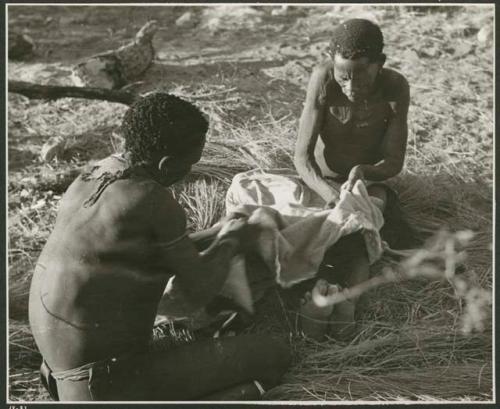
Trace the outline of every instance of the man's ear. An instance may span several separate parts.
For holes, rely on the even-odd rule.
[[[169,165],[168,164],[168,163],[171,158],[170,156],[164,155],[160,160],[158,164],[158,169],[161,173],[163,169],[164,168]]]

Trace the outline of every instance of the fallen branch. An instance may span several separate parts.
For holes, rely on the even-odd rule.
[[[63,98],[78,98],[103,100],[130,105],[137,100],[141,95],[119,90],[111,90],[99,88],[84,87],[68,86],[42,85],[21,81],[14,81],[8,80],[8,92],[20,94],[32,99],[44,99],[51,100]]]
[[[386,267],[383,271],[382,275],[373,277],[368,280],[354,286],[332,294],[324,296],[313,292],[312,294],[315,304],[320,307],[332,306],[348,300],[355,299],[364,293],[379,286],[395,282],[400,282],[420,277],[424,277],[432,279],[446,279],[454,289],[457,300],[465,300],[465,312],[462,316],[462,331],[467,334],[473,331],[482,332],[485,328],[485,323],[489,318],[490,307],[492,302],[491,291],[478,286],[472,281],[468,282],[462,277],[455,274],[457,266],[465,261],[466,256],[465,248],[474,236],[473,232],[468,230],[451,233],[443,230],[428,241],[424,248],[414,250],[410,256],[399,264],[399,268]]]

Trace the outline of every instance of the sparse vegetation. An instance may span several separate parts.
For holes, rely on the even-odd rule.
[[[240,6],[229,14],[229,7],[128,7],[9,6],[9,29],[21,24],[38,46],[30,62],[8,62],[9,78],[40,83],[69,84],[69,67],[81,57],[118,46],[153,16],[162,23],[154,42],[158,59],[136,87],[141,93],[161,88],[195,102],[209,117],[211,123],[206,152],[185,185],[173,188],[178,199],[184,204],[193,230],[208,227],[223,214],[225,192],[234,173],[252,168],[293,168],[292,156],[307,77],[326,46],[331,26],[355,15],[378,21],[386,38],[387,65],[403,72],[411,84],[410,131],[405,169],[391,184],[399,193],[404,210],[422,242],[442,229],[474,232],[466,249],[467,255],[445,279],[420,278],[378,286],[363,294],[363,311],[359,314],[360,332],[350,345],[329,340],[320,344],[304,339],[296,329],[295,318],[278,291],[271,291],[257,306],[257,321],[248,331],[274,332],[290,340],[295,353],[295,363],[282,385],[265,395],[272,400],[455,400],[492,400],[492,335],[491,320],[492,254],[493,118],[493,42],[476,35],[485,26],[493,26],[494,6],[341,6],[291,7],[274,14],[275,7]],[[49,401],[38,379],[39,356],[30,333],[27,317],[29,283],[39,253],[53,225],[60,197],[86,161],[97,160],[119,149],[118,125],[127,106],[100,101],[65,99],[48,102],[8,94],[8,110],[9,399],[25,401]],[[64,153],[47,164],[38,158],[42,146],[52,135],[65,138]],[[381,275],[385,267],[396,265],[388,255],[374,265],[373,276]],[[191,25],[175,25],[175,21],[189,9]]]

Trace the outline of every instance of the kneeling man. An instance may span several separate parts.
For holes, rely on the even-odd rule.
[[[409,84],[403,75],[384,66],[386,57],[383,53],[383,36],[379,27],[370,21],[362,19],[351,19],[337,26],[333,32],[329,50],[330,58],[315,68],[310,79],[305,104],[301,118],[295,154],[295,165],[299,174],[307,185],[322,197],[329,206],[333,207],[338,200],[341,188],[351,190],[358,179],[364,180],[368,188],[368,193],[376,198],[381,207],[385,206],[387,191],[382,182],[398,174],[403,167],[407,140],[407,117],[409,102]],[[334,283],[349,287],[369,279],[369,265],[363,238],[359,232],[342,239],[327,252],[319,275],[320,279],[312,292],[317,296],[337,290]],[[341,338],[350,337],[354,321],[354,302],[348,302],[326,308],[317,308],[310,293],[306,293],[302,312],[304,332],[315,338],[321,338],[327,330],[329,320],[334,336]]]
[[[156,353],[148,348],[157,308],[167,283],[173,275],[185,298],[194,306],[203,307],[219,293],[227,277],[231,258],[245,247],[255,234],[245,220],[235,220],[218,239],[217,246],[205,255],[199,253],[195,243],[186,233],[186,214],[167,188],[190,172],[191,166],[200,160],[208,124],[198,109],[186,101],[167,93],[155,93],[142,98],[127,111],[122,124],[126,153],[104,159],[75,180],[62,198],[54,228],[39,258],[31,285],[29,315],[32,332],[43,359],[42,379],[54,399],[70,401],[104,400],[129,401],[223,399],[227,396],[234,400],[234,390],[252,391],[244,385],[253,385],[255,393],[249,393],[248,399],[255,399],[263,389],[275,386],[289,364],[289,350],[282,343],[268,337],[254,335],[201,341]]]

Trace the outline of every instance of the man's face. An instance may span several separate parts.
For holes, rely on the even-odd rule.
[[[382,64],[378,62],[372,62],[366,57],[361,57],[353,59],[347,59],[336,53],[334,59],[334,77],[337,82],[348,99],[352,102],[357,102],[365,100],[369,96],[373,90],[377,76]]]
[[[202,153],[205,143],[204,139],[203,142],[196,145],[184,155],[180,156],[172,156],[167,158],[166,163],[162,167],[162,171],[164,178],[163,183],[169,185],[174,183],[180,180],[190,173],[192,165],[198,162],[201,158]]]

